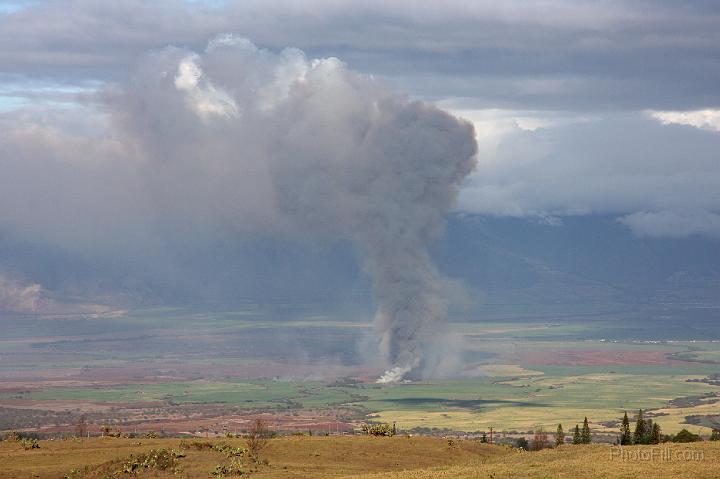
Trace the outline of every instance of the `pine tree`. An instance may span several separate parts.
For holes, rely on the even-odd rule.
[[[646,426],[644,418],[642,409],[640,409],[639,412],[633,439],[635,444],[643,444],[646,437]]]
[[[646,419],[645,422],[644,430],[645,434],[643,438],[643,444],[652,444],[652,439],[653,441],[652,434],[654,425],[652,419]]]
[[[576,424],[574,431],[572,444],[581,444],[582,440],[579,426],[580,425]]]
[[[622,422],[621,429],[620,445],[632,445],[632,435],[631,435],[629,419],[626,411],[624,415]]]
[[[558,424],[556,433],[555,438],[555,445],[556,447],[561,445],[565,443],[565,435],[563,429],[562,424]]]
[[[661,428],[659,424],[655,422],[651,426],[649,435],[648,444],[659,444],[662,438],[662,433]]]
[[[581,437],[581,443],[584,444],[590,444],[591,442],[591,434],[587,417],[585,417],[584,420],[582,428]]]

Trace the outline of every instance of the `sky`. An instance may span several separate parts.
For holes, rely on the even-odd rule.
[[[354,139],[367,112],[363,98],[427,102],[472,123],[477,144],[476,166],[465,173],[463,146],[448,150],[461,174],[446,181],[458,198],[440,194],[442,207],[453,213],[518,218],[561,225],[565,217],[609,215],[636,237],[720,239],[720,3],[708,0],[678,2],[669,0],[409,1],[143,1],[39,0],[0,2],[0,240],[0,301],[16,309],[44,307],[38,297],[49,282],[69,297],[81,290],[116,295],[143,287],[131,283],[141,269],[145,278],[183,283],[197,250],[214,251],[202,257],[242,253],[242,245],[262,243],[267,236],[300,242],[349,241],[365,255],[369,238],[357,238],[358,225],[348,224],[337,211],[373,216],[375,209],[344,201],[357,191],[352,182],[372,173],[348,163],[332,179],[337,188],[316,199],[292,185],[310,169],[326,171],[336,164],[311,160],[340,147],[318,124],[331,107],[360,116],[330,118]],[[276,125],[287,125],[290,113],[272,114],[273,122],[260,129],[261,119],[240,130],[221,125],[216,118],[251,118],[249,111],[277,111],[276,98],[292,97],[287,79],[301,78],[324,67],[337,82],[316,83],[323,105],[308,100],[299,107],[315,114],[293,116],[303,138],[277,133]],[[71,257],[48,272],[26,257]],[[421,156],[430,150],[414,148],[418,137],[408,132],[404,148]],[[416,112],[418,129],[435,122],[425,110]],[[278,205],[273,188],[298,195]],[[449,126],[457,145],[466,145],[461,127]],[[300,150],[307,160],[295,163],[283,157]],[[408,229],[427,239],[419,218]],[[382,189],[378,196],[403,204],[403,199]],[[259,166],[261,152],[275,159]],[[391,151],[385,140],[377,139],[378,148]],[[337,210],[321,206],[331,197]],[[63,282],[63,267],[75,272]],[[231,43],[234,56],[223,56]],[[81,278],[94,278],[92,289]]]

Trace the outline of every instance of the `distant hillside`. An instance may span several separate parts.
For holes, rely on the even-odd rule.
[[[720,289],[720,240],[695,237],[684,239],[639,238],[611,216],[567,217],[551,222],[509,218],[495,218],[467,215],[454,215],[449,218],[444,236],[433,245],[432,252],[442,273],[462,282],[471,298],[482,304],[538,304],[557,305],[698,303],[702,306],[717,306]],[[310,238],[281,240],[269,237],[205,237],[192,242],[168,242],[160,253],[120,251],[115,259],[95,257],[92,251],[70,251],[5,235],[0,231],[0,272],[41,285],[48,295],[78,301],[95,302],[97,298],[134,304],[208,303],[241,301],[290,302],[309,304],[350,304],[370,306],[370,285],[363,272],[360,255],[345,241],[321,242]]]
[[[521,219],[466,216],[454,216],[449,220],[445,237],[435,248],[435,255],[445,273],[462,280],[473,291],[484,291],[495,301],[526,301],[544,303],[580,303],[613,302],[636,304],[659,302],[698,302],[717,303],[720,290],[720,241],[698,237],[683,239],[640,238],[633,236],[629,229],[609,216],[564,217],[559,225]]]

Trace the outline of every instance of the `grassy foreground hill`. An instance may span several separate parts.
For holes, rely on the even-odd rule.
[[[227,468],[233,464],[244,472],[241,477],[266,478],[325,478],[354,477],[358,479],[465,478],[632,478],[650,475],[657,478],[673,477],[720,478],[720,443],[675,444],[654,446],[634,446],[621,449],[605,445],[574,446],[566,445],[556,449],[537,452],[527,452],[469,441],[424,437],[309,437],[293,436],[272,439],[261,455],[261,464],[256,466],[246,457],[233,457],[215,446],[225,444],[226,449],[246,446],[243,439],[180,440],[176,439],[131,439],[99,438],[59,441],[40,441],[38,449],[23,450],[20,443],[7,441],[0,442],[0,478],[41,478],[178,477],[192,478],[237,477]],[[137,476],[121,470],[148,455],[150,451],[178,452],[171,468],[138,468]]]

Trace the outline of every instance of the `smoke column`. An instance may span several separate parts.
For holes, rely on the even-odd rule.
[[[365,268],[371,279],[377,308],[374,325],[380,339],[381,352],[389,368],[379,381],[398,381],[410,372],[421,374],[424,352],[442,332],[447,308],[441,292],[441,278],[432,263],[426,247],[441,232],[444,218],[455,200],[461,180],[474,169],[476,149],[473,127],[433,106],[409,99],[371,77],[351,71],[336,58],[308,60],[300,50],[290,48],[277,53],[261,49],[244,39],[227,34],[212,41],[202,54],[172,47],[149,55],[138,67],[131,83],[106,94],[105,103],[125,138],[139,153],[138,167],[166,224],[187,225],[190,216],[194,228],[217,227],[231,228],[240,234],[259,231],[306,238],[334,238],[350,240],[365,257]]]

